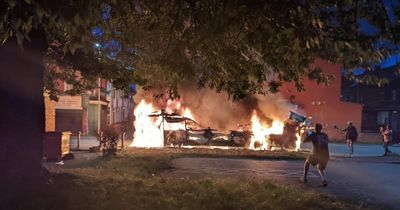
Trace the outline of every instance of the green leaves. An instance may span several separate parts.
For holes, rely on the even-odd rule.
[[[41,29],[45,30],[49,48],[48,57],[63,66],[80,70],[85,78],[100,76],[111,79],[122,88],[133,82],[149,88],[156,88],[162,91],[169,90],[172,95],[179,95],[178,89],[187,84],[200,87],[210,87],[220,91],[225,91],[235,99],[240,99],[250,94],[276,92],[283,82],[294,82],[299,90],[303,88],[301,82],[303,78],[309,78],[321,84],[327,84],[332,78],[317,69],[309,68],[317,58],[336,63],[340,63],[346,68],[366,67],[385,58],[389,53],[383,49],[375,51],[371,50],[374,42],[379,39],[398,36],[388,36],[387,24],[379,24],[382,33],[375,36],[366,36],[361,33],[356,18],[365,18],[378,23],[382,22],[382,10],[376,2],[330,1],[248,1],[188,0],[169,2],[161,0],[113,0],[105,4],[101,1],[71,0],[54,1],[48,0],[40,1],[30,0],[18,1],[8,0],[1,9],[0,37],[2,42],[14,36],[22,47],[25,40],[29,40],[30,34],[33,30]],[[111,60],[107,48],[93,49],[93,43],[106,43],[112,40],[121,44],[121,50]],[[101,27],[105,33],[100,37],[94,37],[91,33],[92,27]],[[129,49],[135,49],[136,54],[128,53]]]
[[[279,91],[279,89],[282,84],[283,83],[281,83],[273,80],[268,83],[269,90],[271,93],[275,93]]]
[[[8,5],[10,9],[13,9],[17,4],[17,0],[7,0]]]

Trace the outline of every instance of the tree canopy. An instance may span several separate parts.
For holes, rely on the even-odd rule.
[[[54,91],[53,78],[59,77],[76,83],[79,91],[99,76],[109,79],[119,88],[125,88],[130,84],[134,83],[146,88],[155,88],[174,96],[178,96],[180,84],[191,84],[200,87],[209,87],[219,91],[225,91],[235,99],[240,99],[249,94],[275,92],[283,82],[295,82],[298,89],[302,90],[302,79],[307,78],[326,84],[332,78],[312,65],[316,58],[342,64],[344,68],[349,70],[348,77],[355,78],[350,70],[354,68],[363,68],[372,71],[371,64],[379,62],[395,51],[375,44],[385,39],[394,45],[398,43],[399,28],[397,22],[391,21],[384,1],[348,0],[344,1],[262,0],[175,0],[171,1],[157,0],[117,0],[101,1],[67,0],[54,1],[46,0],[7,0],[0,3],[0,40],[3,44],[10,39],[15,39],[22,47],[38,32],[44,32],[46,39],[46,62],[49,67],[56,65],[63,67],[64,72],[49,70],[46,79],[47,88]],[[372,34],[364,33],[359,20],[366,21],[375,26],[378,30]],[[87,83],[80,86],[74,79],[74,70],[80,70]],[[383,81],[367,77],[357,78],[359,82],[365,81],[379,83]],[[394,6],[394,14],[398,12]]]

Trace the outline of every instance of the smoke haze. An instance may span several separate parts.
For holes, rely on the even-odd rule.
[[[286,120],[292,107],[278,94],[262,95],[257,95],[245,98],[241,101],[235,102],[229,99],[228,95],[224,92],[218,93],[216,91],[209,89],[204,89],[190,88],[186,87],[180,89],[181,98],[179,99],[183,108],[189,108],[194,116],[194,120],[203,125],[201,126],[215,128],[221,130],[237,130],[239,124],[245,124],[249,123],[253,112],[256,111],[259,118],[265,124],[271,124],[273,119],[282,121]],[[152,102],[154,106],[160,109],[165,109],[166,107],[168,98],[164,97],[158,98],[154,98],[155,92],[151,91],[145,91],[140,89],[136,95],[134,100],[138,103],[143,99],[147,102]]]

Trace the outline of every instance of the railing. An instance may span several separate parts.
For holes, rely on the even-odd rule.
[[[101,93],[100,96],[100,100],[103,101],[107,101],[107,98],[105,93]],[[89,98],[89,100],[98,100],[98,96],[96,95],[90,95]]]
[[[76,136],[76,147],[71,149],[77,150],[79,150],[78,151],[82,149],[81,147],[82,143],[82,139],[84,139],[86,138],[82,136],[82,133],[83,132],[79,131],[75,134],[77,135],[73,134],[71,135]],[[120,149],[123,149],[125,146],[126,136],[126,132],[121,132],[119,136],[120,145]],[[103,138],[103,132],[100,132],[100,135],[97,136],[97,141],[100,143],[99,139]],[[84,143],[83,145],[85,145]],[[84,148],[83,150],[85,150]]]

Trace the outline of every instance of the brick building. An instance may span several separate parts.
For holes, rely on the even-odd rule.
[[[344,140],[344,136],[342,132],[334,128],[334,124],[341,128],[345,128],[347,121],[351,120],[359,130],[361,126],[362,110],[362,105],[356,103],[341,101],[341,84],[342,80],[341,73],[341,65],[337,64],[333,64],[326,61],[318,60],[314,64],[322,69],[324,73],[336,76],[335,79],[330,85],[326,86],[319,85],[315,82],[307,79],[303,80],[305,91],[299,92],[296,89],[295,85],[292,83],[284,84],[280,90],[281,94],[289,101],[297,106],[297,110],[293,110],[312,118],[312,122],[316,123],[317,122],[322,124],[325,132],[329,135],[331,140]]]
[[[134,103],[131,97],[122,94],[123,91],[117,90],[113,88],[110,82],[103,79],[99,79],[98,83],[100,87],[82,94],[73,96],[65,94],[60,94],[57,102],[50,100],[49,96],[45,93],[46,127],[46,131],[71,131],[74,136],[80,131],[85,135],[96,136],[100,130],[110,124],[119,123],[127,120],[129,116],[133,113]],[[72,86],[62,81],[59,80],[57,88],[63,92],[72,88]]]
[[[394,133],[393,137],[393,141],[398,142],[400,141],[400,78],[396,75],[398,70],[396,65],[385,68],[378,68],[373,72],[365,72],[365,74],[372,74],[380,78],[386,78],[389,80],[389,84],[379,87],[375,85],[358,84],[353,81],[345,80],[342,87],[343,100],[359,103],[363,105],[362,116],[361,129],[364,133],[368,133],[370,135],[379,135],[379,127],[388,124],[390,124]]]

